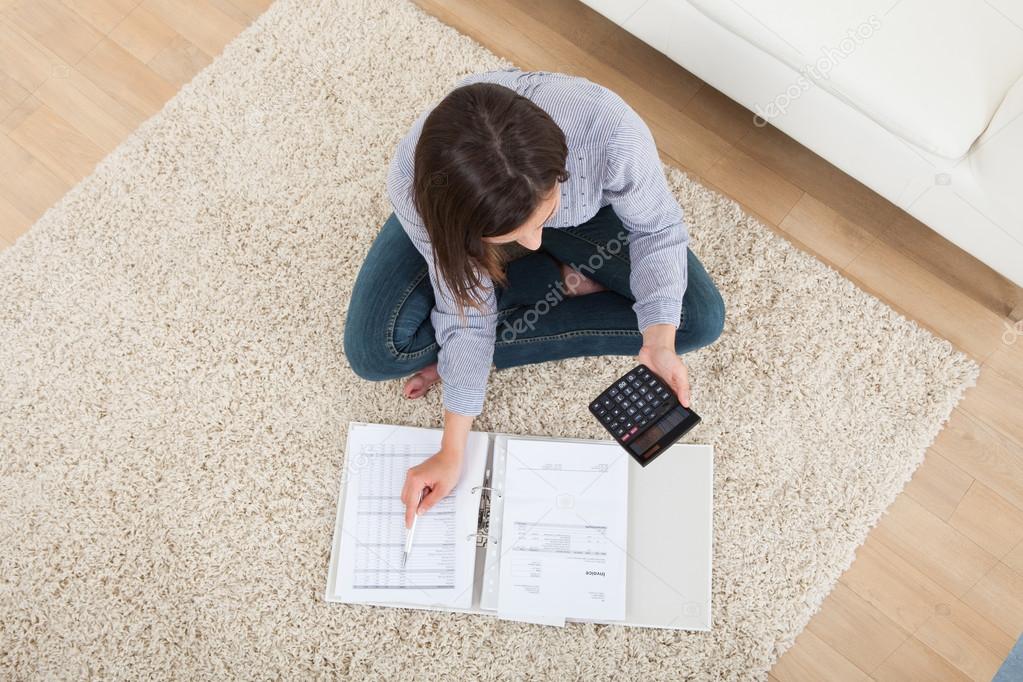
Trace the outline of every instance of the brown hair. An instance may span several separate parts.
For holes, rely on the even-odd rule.
[[[491,83],[476,83],[454,89],[427,115],[415,150],[413,200],[431,241],[435,267],[463,313],[466,306],[479,308],[484,300],[480,270],[488,273],[494,283],[505,284],[501,250],[482,238],[504,235],[521,226],[558,182],[565,182],[569,176],[566,168],[567,146],[564,133],[545,111],[510,88]]]

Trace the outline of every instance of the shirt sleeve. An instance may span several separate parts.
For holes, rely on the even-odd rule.
[[[630,286],[636,301],[633,307],[641,331],[654,324],[671,324],[675,329],[679,327],[683,298],[687,284],[687,252],[689,237],[682,210],[669,188],[654,139],[647,125],[634,110],[626,105],[624,113],[609,140],[604,181],[604,194],[629,232],[631,268]]]
[[[496,295],[491,280],[485,272],[480,272],[486,294],[481,311],[466,306],[463,318],[448,287],[435,270],[432,246],[425,228],[411,200],[413,154],[400,146],[390,167],[387,181],[388,191],[395,213],[415,247],[426,261],[429,277],[435,296],[435,306],[430,316],[438,345],[438,371],[443,383],[443,402],[445,409],[458,414],[477,416],[482,409],[493,356],[497,321]]]

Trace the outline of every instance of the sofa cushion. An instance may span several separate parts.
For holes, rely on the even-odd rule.
[[[854,4],[838,0],[744,0],[725,2],[718,0],[688,0],[703,14],[798,71],[789,90],[758,108],[766,119],[782,114],[793,97],[815,85],[829,91],[897,135],[935,154],[954,159],[962,158],[988,125],[1010,87],[1023,75],[1023,6],[1010,0],[863,0]]]

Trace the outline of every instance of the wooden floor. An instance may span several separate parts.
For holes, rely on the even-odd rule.
[[[980,381],[959,406],[913,480],[859,552],[856,561],[791,650],[780,659],[771,676],[778,680],[989,680],[1023,629],[1023,324],[1017,337],[1005,318],[1020,291],[904,213],[772,127],[754,127],[750,114],[702,81],[574,0],[416,0],[421,7],[524,68],[574,73],[611,87],[628,100],[649,123],[665,159],[739,202],[790,241],[839,270],[857,284],[957,346],[983,365]],[[42,213],[146,118],[151,115],[269,4],[270,0],[0,0],[0,249],[14,242]]]

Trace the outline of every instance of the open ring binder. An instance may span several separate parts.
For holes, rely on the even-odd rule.
[[[441,592],[449,583],[428,583],[444,587],[411,589],[393,578],[389,565],[400,558],[401,543],[386,544],[393,553],[380,558],[371,552],[361,555],[365,565],[355,574],[359,537],[376,538],[374,526],[385,503],[375,493],[387,484],[399,491],[410,447],[425,458],[435,451],[443,435],[441,430],[354,422],[349,424],[347,453],[366,452],[365,461],[349,459],[340,488],[325,595],[326,601],[471,613],[551,624],[580,620],[568,615],[558,623],[532,620],[530,614],[518,612],[514,600],[501,609],[501,586],[522,580],[522,570],[516,573],[513,561],[521,533],[505,508],[517,498],[516,487],[509,487],[510,444],[536,440],[549,445],[572,444],[595,448],[620,448],[613,442],[563,438],[555,439],[472,432],[463,471],[466,488],[461,491],[462,508],[453,504],[455,525],[450,529],[454,562],[451,596]],[[706,445],[677,444],[657,460],[655,476],[628,457],[627,543],[618,549],[626,554],[624,619],[583,620],[629,626],[708,631],[711,626],[711,569],[713,526],[713,448]],[[559,494],[549,504],[562,509],[577,509],[578,496]],[[542,533],[552,538],[569,531],[550,523]],[[428,560],[417,567],[417,577],[431,570]],[[416,549],[418,559],[431,551],[425,543]],[[404,537],[398,512],[394,534]],[[373,495],[360,497],[364,484]],[[460,581],[472,589],[453,588]],[[503,560],[510,572],[502,577]],[[367,585],[355,584],[356,574]],[[542,485],[532,492],[547,493]],[[384,587],[367,582],[376,578]],[[403,513],[400,501],[392,505]],[[515,493],[504,499],[505,489]],[[357,527],[361,518],[367,528]],[[447,578],[437,569],[439,579]]]

